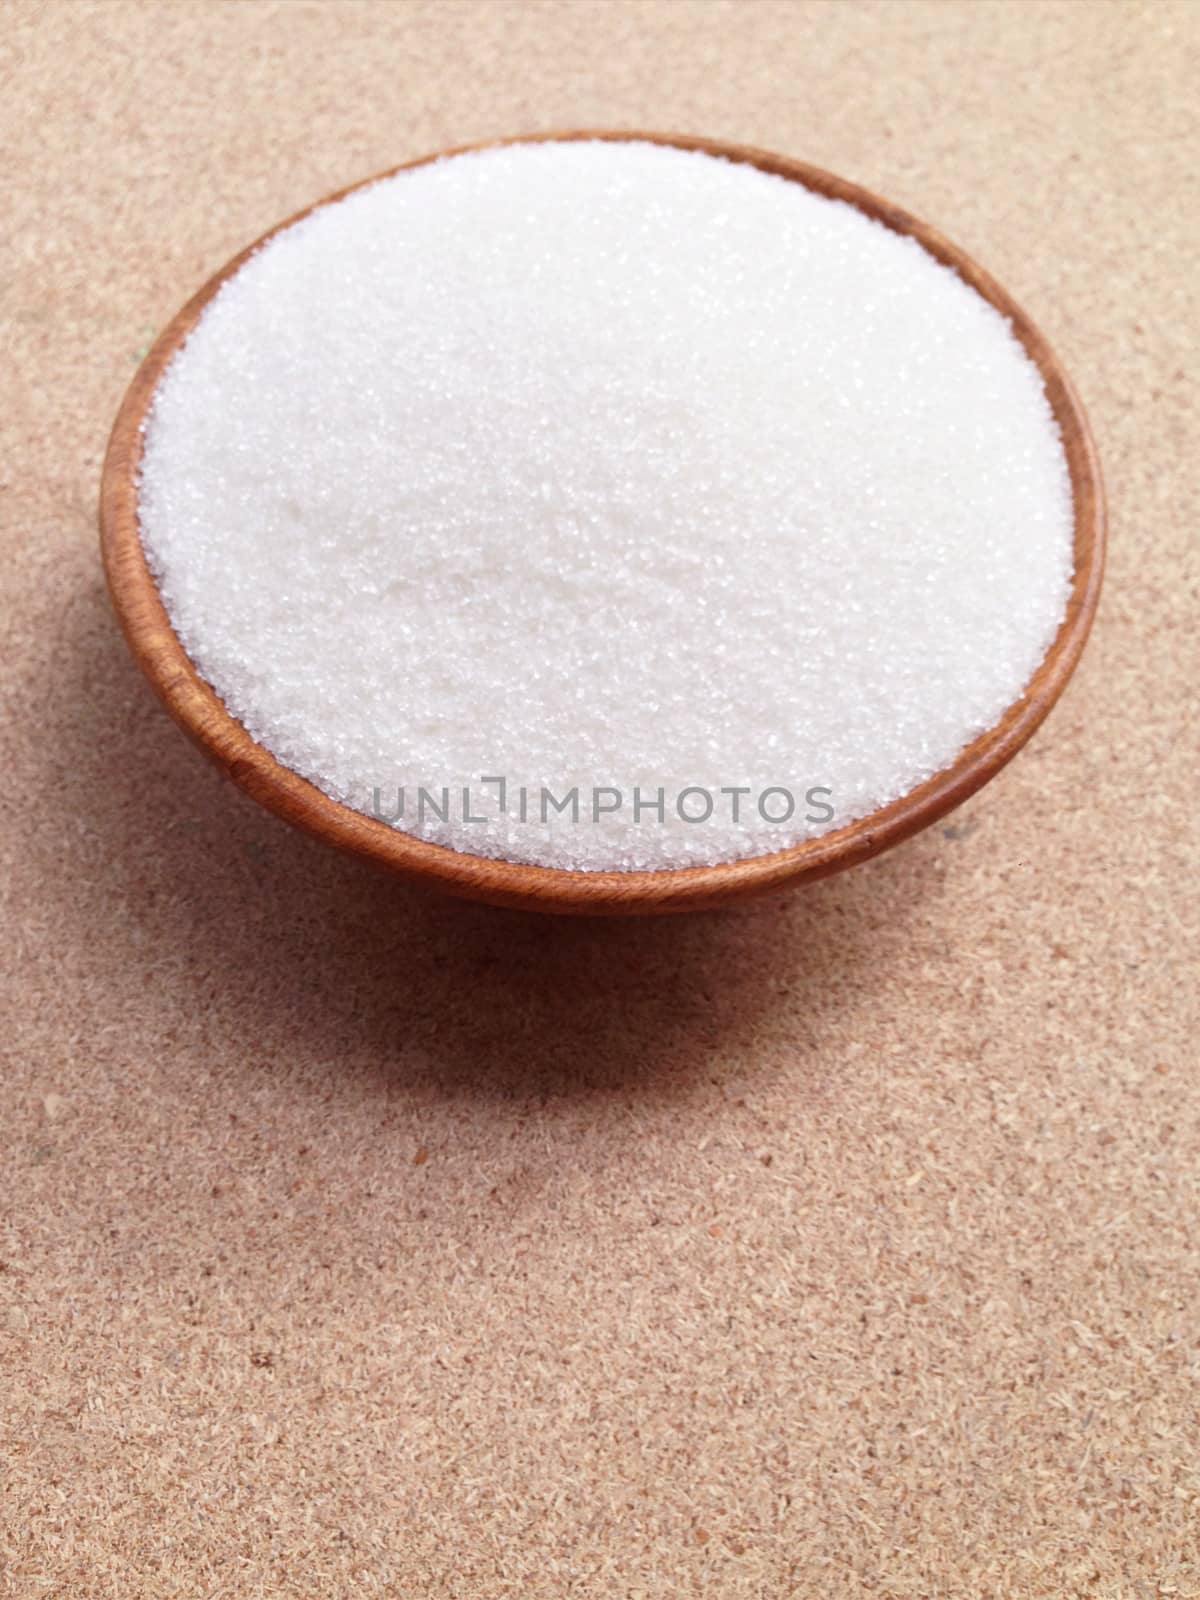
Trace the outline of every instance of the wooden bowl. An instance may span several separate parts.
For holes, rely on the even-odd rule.
[[[132,653],[170,714],[231,779],[271,812],[344,850],[442,890],[491,903],[548,912],[586,914],[662,913],[704,908],[826,875],[872,857],[941,818],[986,783],[1027,741],[1061,693],[1082,651],[1096,608],[1103,567],[1106,516],[1100,472],[1086,417],[1069,381],[1042,334],[997,282],[933,228],[853,183],[791,158],[704,138],[637,132],[575,130],[528,136],[531,140],[634,139],[702,151],[782,176],[824,196],[851,203],[897,232],[912,236],[1006,316],[1040,372],[1063,438],[1074,497],[1074,575],[1066,614],[1045,657],[1023,693],[991,728],[969,744],[951,765],[890,805],[826,835],[768,855],[709,866],[638,872],[577,872],[483,858],[422,841],[335,802],[256,743],[197,672],[171,627],[146,560],[139,532],[137,486],[145,420],[159,379],[217,290],[267,239],[316,208],[310,207],[272,229],[222,268],[168,324],[137,371],[116,418],[103,469],[100,514],[103,560],[113,604]],[[429,156],[363,180],[364,184],[438,158]],[[445,154],[527,141],[515,138],[460,147]],[[334,202],[363,184],[355,184],[316,204]]]

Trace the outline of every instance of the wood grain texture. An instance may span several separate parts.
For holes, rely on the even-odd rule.
[[[463,145],[394,167],[337,192],[280,223],[227,263],[172,319],[140,365],[118,412],[103,468],[100,509],[101,543],[109,592],[131,651],[171,716],[236,784],[281,818],[358,857],[439,889],[488,903],[554,913],[625,914],[677,912],[705,908],[812,880],[864,861],[929,826],[975,793],[1024,746],[1061,694],[1082,652],[1096,609],[1103,572],[1106,525],[1102,478],[1087,419],[1069,380],[1044,336],[995,279],[934,228],[854,183],[790,157],[701,137],[627,130],[569,130]],[[1050,649],[1023,693],[994,725],[965,748],[953,764],[893,803],[836,831],[782,851],[731,863],[651,872],[574,872],[478,857],[416,839],[333,801],[255,742],[199,675],[171,627],[141,545],[136,492],[145,421],[158,380],[218,289],[266,240],[314,210],[379,179],[447,155],[496,145],[547,140],[642,139],[744,162],[856,207],[898,232],[912,236],[1005,315],[1040,372],[1064,442],[1074,498],[1074,572],[1067,610]]]

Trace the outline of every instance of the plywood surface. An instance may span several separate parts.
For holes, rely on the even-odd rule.
[[[1186,4],[581,0],[577,3],[22,3],[0,29],[3,384],[0,467],[0,879],[4,924],[0,1098],[0,1594],[24,1597],[499,1597],[1200,1596],[1200,1086],[1197,1082],[1197,519],[1196,381],[1200,9]],[[94,526],[100,456],[121,393],[153,333],[238,246],[315,196],[431,148],[529,129],[587,124],[678,128],[782,150],[857,179],[942,227],[1003,280],[1056,344],[1089,407],[1108,481],[1113,532],[1106,595],[1081,672],[1031,748],[950,821],[877,861],[778,901],[652,924],[559,923],[421,896],[290,833],[222,783],[160,713],[125,654],[102,591]]]

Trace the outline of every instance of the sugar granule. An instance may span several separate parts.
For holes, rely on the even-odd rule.
[[[670,868],[773,851],[872,811],[944,767],[1021,693],[1063,618],[1071,571],[1072,496],[1062,445],[1039,375],[1003,317],[914,241],[790,181],[709,156],[633,141],[523,144],[444,159],[364,188],[279,233],[222,287],[161,380],[147,426],[138,502],[143,540],[175,630],[198,668],[254,738],[333,797],[367,812],[409,796],[399,827],[473,853],[579,869]],[[701,824],[631,807],[632,790],[788,788],[799,803],[784,823],[724,802]],[[513,804],[520,786],[561,796],[576,785],[585,794],[580,819]],[[508,809],[485,803],[484,774],[507,778]],[[625,800],[593,821],[588,797],[600,785]],[[418,786],[452,806],[415,808]],[[815,821],[803,795],[826,790]]]

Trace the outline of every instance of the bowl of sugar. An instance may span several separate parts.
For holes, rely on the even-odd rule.
[[[132,652],[171,715],[238,785],[283,819],[362,858],[454,894],[547,912],[638,913],[692,910],[818,877],[865,860],[928,825],[979,789],[1030,737],[1061,692],[1081,653],[1099,597],[1105,534],[1102,482],[1084,411],[1045,339],[999,284],[938,232],[860,187],[797,160],[711,140],[660,134],[567,131],[463,148],[411,163],[333,195],[273,229],[226,265],[171,321],[140,366],[116,418],[102,475],[100,540],[111,597]]]

